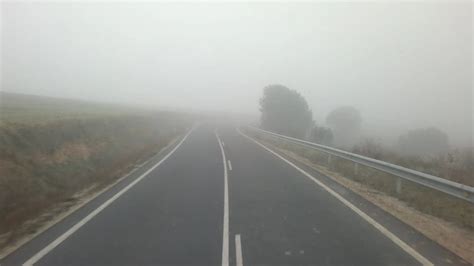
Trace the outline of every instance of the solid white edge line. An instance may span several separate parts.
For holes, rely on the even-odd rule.
[[[215,134],[219,144],[221,151],[223,160],[224,170],[224,206],[223,229],[223,234],[222,255],[222,266],[229,266],[229,221],[228,186],[228,176],[226,159],[224,149],[221,141],[216,130]]]
[[[241,244],[241,238],[240,234],[236,234],[238,235],[235,235],[235,239],[236,257],[236,266],[243,266],[243,260]]]
[[[65,240],[98,214],[113,202],[145,177],[152,171],[160,165],[177,150],[190,134],[196,127],[193,127],[185,136],[176,147],[173,148],[168,154],[152,167],[132,182],[109,199],[85,217],[52,242],[45,247],[25,262],[22,266],[28,266],[32,265],[37,262]]]
[[[232,165],[230,160],[228,160],[229,170],[232,171]]]
[[[141,167],[134,167],[131,171],[119,178],[96,193],[94,195],[68,210],[64,215],[60,215],[60,218],[59,218],[46,226],[41,228],[28,239],[24,240],[25,241],[20,240],[18,245],[10,251],[0,256],[0,260],[1,260],[18,250],[23,246],[28,243],[41,234],[50,228],[54,226],[62,221],[68,217],[73,213],[98,197],[126,178],[130,176]],[[157,154],[163,152],[178,141],[175,139],[162,148]],[[140,166],[144,166],[153,158],[149,158]],[[150,157],[154,157],[156,155]]]
[[[433,263],[424,257],[419,253],[407,244],[400,239],[394,234],[373,219],[368,215],[351,203],[336,192],[311,175],[280,155],[264,145],[240,131],[240,129],[237,129],[238,133],[252,141],[293,167],[327,191],[360,216],[384,235],[392,241],[407,253],[413,257],[419,262],[423,265],[434,265]]]

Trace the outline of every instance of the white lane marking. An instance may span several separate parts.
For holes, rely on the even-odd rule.
[[[223,236],[222,259],[222,266],[229,266],[229,215],[228,192],[228,176],[226,160],[224,149],[221,141],[216,130],[215,134],[219,144],[221,151],[223,160],[224,170],[224,207]]]
[[[11,249],[10,251],[6,252],[0,256],[0,260],[8,256],[18,250],[27,243],[28,243],[37,236],[41,234],[50,228],[54,226],[62,221],[70,215],[82,207],[95,199],[126,178],[130,176],[140,168],[136,167],[129,172],[105,187],[100,190],[89,198],[86,199],[77,205],[73,207],[65,213],[61,215],[59,215],[58,219],[54,219],[48,224],[41,228],[35,233],[23,241],[24,240],[20,240],[17,246]],[[161,153],[167,150],[171,146],[177,142],[179,138],[176,138],[170,142],[157,153],[150,157],[154,157],[157,154]],[[143,165],[149,162],[153,158],[149,158]]]
[[[237,234],[235,237],[236,256],[236,266],[243,266],[243,260],[241,244],[241,239],[240,234]]]
[[[243,136],[254,142],[277,157],[284,161],[288,164],[296,169],[310,179],[320,186],[328,192],[335,197],[352,210],[373,226],[402,249],[414,258],[423,265],[434,265],[433,263],[424,257],[419,253],[407,244],[400,239],[394,234],[373,219],[354,205],[317,179],[288,160],[259,142],[248,136],[240,131],[240,129],[236,130]]]
[[[229,170],[232,171],[232,165],[230,160],[228,160]]]
[[[176,151],[187,138],[192,131],[196,128],[194,126],[185,136],[176,147],[175,147],[163,158],[156,164],[139,177],[132,182],[109,199],[85,217],[56,239],[25,262],[22,266],[28,266],[32,265],[37,262],[74,233],[108,206],[123,194],[126,192],[145,177],[152,171],[161,164]]]

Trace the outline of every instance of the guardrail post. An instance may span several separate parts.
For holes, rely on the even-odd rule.
[[[328,163],[328,168],[332,169],[331,168],[331,164],[332,158],[331,154],[328,154],[327,165]]]
[[[399,177],[397,177],[396,180],[396,193],[399,194],[401,193],[402,187],[402,179]]]
[[[354,163],[354,174],[357,175],[358,175],[359,169],[359,164],[358,163]]]

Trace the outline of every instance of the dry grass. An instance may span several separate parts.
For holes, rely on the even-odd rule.
[[[60,203],[64,204],[74,200],[73,195],[93,185],[100,187],[112,182],[122,175],[130,166],[158,151],[177,135],[183,133],[189,125],[188,118],[175,114],[150,114],[146,115],[130,115],[118,117],[100,117],[77,119],[63,119],[38,124],[4,123],[0,128],[0,218],[0,235],[4,235],[0,247],[9,245],[24,232],[18,229],[27,221],[41,216],[47,210]]]
[[[349,179],[336,172],[330,170],[326,167],[319,166],[300,156],[282,149],[278,149],[282,152],[293,158],[306,164],[332,178],[340,184],[353,191],[406,223],[436,242],[450,250],[470,263],[474,263],[474,254],[471,247],[474,247],[474,235],[473,231],[453,224],[437,217],[424,213],[410,206],[405,202],[360,183]]]
[[[124,168],[123,175],[119,178],[110,183],[92,184],[87,188],[76,193],[66,201],[56,203],[47,209],[43,211],[41,215],[25,222],[15,230],[17,237],[9,241],[8,245],[3,248],[0,248],[0,260],[30,240],[56,224],[95,198],[137,170],[137,166],[144,165],[140,161],[140,164],[130,165],[126,168]],[[11,235],[8,233],[0,235],[0,243],[6,243],[9,238],[11,239]],[[171,145],[177,141],[180,137],[176,137],[167,145]],[[147,157],[142,160],[148,159]]]
[[[422,172],[450,180],[456,182],[470,186],[474,186],[474,147],[468,147],[461,149],[453,149],[445,153],[431,156],[423,156],[403,155],[392,150],[371,139],[366,139],[366,140],[357,145],[353,148],[352,152],[372,158],[388,162]]]

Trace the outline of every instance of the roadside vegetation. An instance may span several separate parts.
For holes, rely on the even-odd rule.
[[[346,160],[334,158],[329,162],[326,154],[289,142],[286,142],[252,130],[246,130],[245,133],[255,138],[270,148],[317,171],[322,173],[341,185],[351,190],[409,225],[436,242],[450,250],[471,263],[474,263],[474,255],[471,250],[474,243],[474,205],[468,202],[445,194],[429,188],[422,187],[408,181],[403,181],[400,193],[396,192],[396,177],[359,164],[356,172],[353,163]]]
[[[35,231],[39,225],[34,223],[26,229],[24,225],[58,204],[74,200],[75,195],[85,190],[99,190],[116,180],[132,169],[137,164],[155,154],[172,141],[184,133],[190,126],[191,118],[183,114],[132,109],[121,106],[105,105],[68,100],[2,93],[0,104],[1,121],[0,126],[0,218],[0,248],[11,244],[26,231]]]
[[[389,148],[371,139],[365,139],[352,148],[352,152],[375,159],[384,161],[443,178],[466,185],[474,187],[474,148],[470,147],[451,149],[445,149],[441,152],[422,155],[418,153],[410,154],[404,153],[399,151],[395,148]],[[424,137],[429,141],[429,136]]]
[[[353,162],[335,157],[332,157],[330,161],[327,154],[316,150],[261,134],[251,131],[252,136],[271,145],[293,153],[296,155],[306,159],[312,163],[323,167],[327,170],[341,175],[348,179],[362,184],[378,191],[394,197],[408,203],[410,206],[427,214],[432,215],[474,231],[474,205],[466,201],[446,194],[430,188],[424,187],[406,180],[402,180],[401,191],[399,194],[396,190],[396,185],[397,177],[387,173],[382,172],[372,168],[361,165],[356,170]]]
[[[433,127],[414,129],[401,135],[395,145],[384,145],[369,137],[361,137],[362,117],[360,113],[356,108],[349,106],[343,106],[335,109],[328,114],[323,125],[312,120],[313,115],[304,97],[296,91],[281,85],[270,85],[264,88],[262,97],[260,101],[261,120],[260,124],[263,129],[289,136],[314,142],[320,144],[334,147],[372,158],[392,163],[443,178],[466,185],[474,186],[474,147],[450,148],[448,136],[440,130]]]
[[[474,243],[474,204],[430,188],[424,187],[406,180],[402,180],[397,190],[397,177],[362,165],[355,167],[353,162],[335,157],[330,158],[325,153],[263,134],[252,130],[247,130],[246,133],[290,157],[301,162],[323,173],[398,217],[429,237],[472,262],[474,258],[470,249],[462,245]],[[388,147],[369,138],[360,141],[361,116],[357,109],[350,107],[338,108],[328,114],[326,121],[327,127],[319,125],[314,121],[308,121],[306,117],[313,117],[303,112],[305,124],[296,126],[285,117],[279,114],[284,111],[278,108],[289,106],[288,98],[280,97],[270,106],[266,100],[261,100],[262,115],[261,127],[273,132],[310,141],[324,145],[332,146],[375,159],[388,162],[474,187],[474,167],[473,148],[451,149],[447,135],[438,129],[434,128],[415,129],[400,136],[398,142],[392,147]],[[274,117],[273,123],[280,127],[269,127],[265,117]],[[295,92],[303,103],[300,109],[309,110],[303,97]],[[269,90],[266,88],[262,99],[268,98]],[[438,225],[443,225],[443,231],[435,230]],[[284,134],[295,131],[299,134]]]

